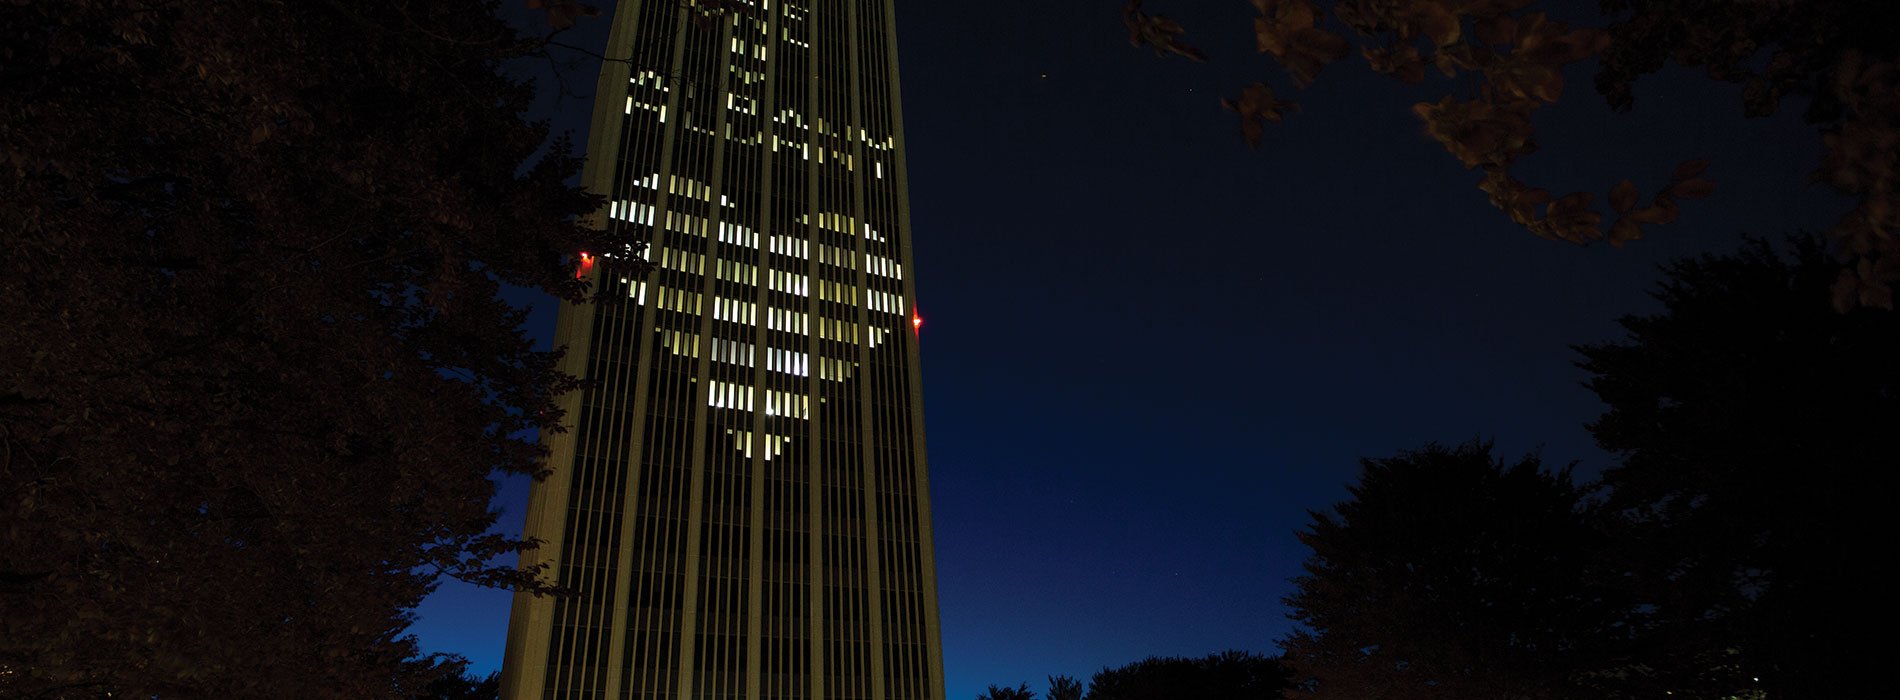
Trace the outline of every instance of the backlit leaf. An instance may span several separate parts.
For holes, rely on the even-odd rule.
[[[1271,88],[1263,83],[1256,82],[1245,89],[1239,100],[1223,99],[1222,106],[1239,114],[1241,120],[1240,127],[1244,139],[1251,148],[1257,148],[1263,134],[1265,122],[1280,123],[1285,112],[1298,110],[1297,103],[1276,98]]]
[[[1672,182],[1682,182],[1699,176],[1706,170],[1710,163],[1709,159],[1697,159],[1686,161],[1678,166],[1672,173],[1671,178]]]
[[[1613,246],[1621,247],[1627,242],[1639,240],[1644,236],[1640,224],[1630,217],[1624,217],[1616,222],[1611,228],[1609,235],[1609,240]]]
[[[1317,12],[1310,0],[1254,0],[1254,4],[1261,14],[1254,22],[1258,52],[1270,54],[1286,66],[1299,86],[1309,85],[1323,67],[1344,57],[1350,47],[1346,39],[1332,32],[1316,26]]]
[[[1409,43],[1394,47],[1385,47],[1381,48],[1367,47],[1361,50],[1373,69],[1380,73],[1394,76],[1407,83],[1415,84],[1423,81],[1425,76],[1423,59],[1418,49]]]
[[[1174,54],[1199,62],[1205,62],[1207,57],[1201,50],[1184,42],[1180,38],[1187,30],[1177,22],[1164,16],[1150,15],[1141,11],[1142,0],[1131,0],[1123,8],[1124,23],[1129,32],[1129,43],[1136,47],[1151,46],[1158,55]]]
[[[1635,185],[1631,180],[1625,179],[1612,188],[1609,200],[1613,210],[1621,214],[1629,212],[1634,206],[1638,197],[1638,191]]]

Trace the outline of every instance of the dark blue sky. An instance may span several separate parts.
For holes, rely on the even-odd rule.
[[[1292,536],[1314,510],[1342,499],[1359,457],[1484,436],[1510,455],[1539,449],[1549,463],[1579,462],[1587,475],[1609,463],[1582,427],[1597,411],[1566,346],[1617,337],[1616,316],[1649,309],[1655,265],[1672,256],[1732,249],[1741,235],[1826,228],[1845,207],[1807,179],[1820,147],[1790,108],[1772,119],[1742,120],[1738,92],[1681,69],[1640,83],[1635,113],[1612,115],[1592,91],[1589,67],[1573,72],[1565,100],[1538,121],[1543,150],[1520,167],[1523,178],[1556,190],[1606,190],[1625,175],[1652,192],[1681,159],[1712,157],[1716,196],[1684,206],[1683,220],[1623,250],[1546,242],[1512,226],[1475,188],[1476,178],[1424,135],[1408,106],[1444,94],[1443,80],[1412,88],[1373,74],[1354,56],[1296,95],[1305,109],[1269,132],[1259,152],[1248,152],[1217,100],[1260,78],[1292,93],[1284,71],[1251,51],[1249,2],[1150,0],[1150,9],[1178,17],[1215,60],[1203,66],[1128,48],[1116,0],[1066,0],[982,4],[904,0],[897,8],[919,301],[924,318],[924,382],[948,699],[968,700],[989,683],[1042,685],[1047,674],[1087,675],[1151,655],[1197,655],[1233,647],[1268,652],[1290,626],[1279,603],[1306,552]],[[448,586],[421,608],[415,629],[426,649],[466,654],[480,670],[499,668],[509,594]],[[548,117],[583,140],[589,101],[547,100]],[[520,530],[527,484],[508,483],[499,502],[506,529]],[[535,298],[531,331],[545,342],[553,329],[554,305]],[[569,41],[604,44],[605,17],[569,34]],[[572,84],[591,90],[596,66],[586,65]]]

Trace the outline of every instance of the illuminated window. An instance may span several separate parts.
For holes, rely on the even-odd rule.
[[[674,289],[663,286],[656,286],[656,307],[696,315],[701,314],[701,297],[698,293]]]
[[[737,283],[756,286],[758,282],[757,267],[743,263],[721,259],[716,259],[716,275],[721,279]]]
[[[821,316],[819,317],[820,337],[829,340],[844,342],[855,342],[857,338],[857,323],[839,320]]]
[[[740,225],[722,222],[719,225],[719,240],[724,243],[758,249],[760,237],[758,233]]]
[[[697,254],[670,248],[662,248],[660,265],[664,267],[692,274],[704,274],[704,256]]]
[[[753,303],[733,300],[715,296],[714,314],[716,320],[727,321],[749,325],[757,325],[757,305]]]
[[[708,221],[701,217],[674,211],[668,211],[666,219],[666,230],[702,237],[707,236]]]
[[[691,197],[709,202],[713,201],[713,191],[709,185],[674,174],[670,179],[669,186],[669,193],[679,195]]]
[[[803,334],[809,334],[808,315],[804,313],[768,307],[767,312],[768,329]]]
[[[753,402],[754,392],[753,387],[715,380],[708,383],[709,388],[708,405],[715,408],[726,408],[749,411],[753,410]]]
[[[901,280],[901,266],[892,259],[867,253],[865,257],[866,263],[866,271],[870,273]]]
[[[711,344],[712,354],[711,359],[738,366],[749,367],[755,366],[755,346],[749,343],[727,340],[715,337]]]
[[[735,448],[741,452],[748,458],[753,457],[753,447],[755,443],[760,447],[765,461],[770,461],[777,456],[782,456],[785,447],[791,442],[793,438],[768,434],[761,436],[762,440],[755,440],[755,435],[749,431],[727,429],[726,433],[735,437]]]
[[[809,419],[809,396],[767,389],[766,394],[766,411],[768,416],[781,416],[802,419]]]
[[[773,235],[770,239],[770,252],[786,255],[803,259],[809,259],[809,244],[805,241],[787,236],[779,235]]]
[[[757,99],[750,97],[732,93],[728,93],[728,109],[742,114],[751,115],[757,115]]]
[[[678,331],[662,329],[658,331],[661,335],[661,345],[670,350],[675,355],[697,358],[699,354],[699,338],[695,335],[682,333]]]
[[[795,376],[809,376],[809,360],[807,354],[793,351],[774,348],[768,348],[767,356],[768,370]]]
[[[624,200],[612,202],[610,209],[610,217],[637,224],[652,225],[656,210],[655,207],[639,202]]]
[[[809,296],[809,281],[806,276],[775,270],[768,270],[769,287],[774,290],[801,296]]]
[[[628,285],[628,298],[637,299],[637,304],[646,305],[646,299],[647,283],[643,281],[637,282],[631,280],[627,278],[621,278],[621,283]]]
[[[851,369],[857,365],[844,360],[819,356],[820,378],[831,381],[842,382],[851,378]]]

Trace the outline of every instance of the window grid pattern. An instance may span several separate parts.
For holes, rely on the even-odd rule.
[[[937,700],[943,692],[934,581],[910,304],[907,216],[899,143],[891,0],[751,0],[713,5],[686,0],[632,0],[622,5],[615,32],[631,34],[625,105],[611,101],[619,151],[592,156],[613,163],[603,222],[651,243],[640,255],[656,263],[647,280],[594,278],[619,288],[598,306],[563,308],[563,319],[586,318],[584,371],[593,383],[579,398],[567,453],[557,447],[554,480],[566,486],[527,534],[558,543],[554,576],[578,595],[544,603],[550,623],[542,638],[518,630],[527,607],[518,600],[504,673],[504,697],[545,698]]]

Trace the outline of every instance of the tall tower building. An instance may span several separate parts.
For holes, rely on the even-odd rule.
[[[546,543],[528,556],[577,594],[558,598],[517,597],[512,610],[503,675],[503,698],[941,700],[943,683],[919,378],[918,335],[892,0],[620,0],[607,56],[599,83],[584,181],[610,201],[602,220],[651,241],[643,255],[657,268],[644,280],[603,273],[584,256],[581,271],[611,292],[609,301],[561,308],[556,343],[568,347],[567,369],[595,383],[567,398],[569,432],[550,436],[552,476],[534,485],[525,533]]]

